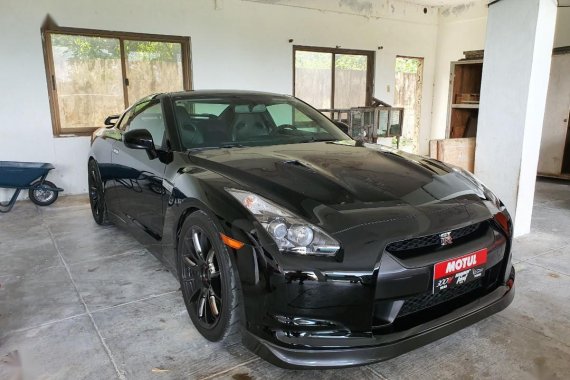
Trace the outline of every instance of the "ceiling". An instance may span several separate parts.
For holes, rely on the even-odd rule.
[[[439,6],[452,6],[465,4],[475,2],[480,2],[483,0],[403,0],[403,1],[420,5],[430,6],[434,7]]]
[[[441,6],[452,6],[465,4],[475,2],[481,2],[485,0],[403,0],[403,1],[420,5],[436,7]],[[566,7],[570,6],[570,0],[558,0],[559,6],[566,6]],[[492,0],[486,0],[490,2]]]

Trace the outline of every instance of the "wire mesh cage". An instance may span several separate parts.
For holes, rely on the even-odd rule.
[[[389,137],[395,137],[398,139],[401,137],[404,114],[404,109],[397,107],[380,106],[376,107],[356,107],[348,109],[322,109],[321,112],[335,121],[346,123],[348,126],[348,133],[351,137],[368,142],[376,143],[378,138]]]

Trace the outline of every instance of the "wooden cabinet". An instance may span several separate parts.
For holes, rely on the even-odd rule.
[[[476,136],[479,110],[479,104],[481,85],[483,62],[482,60],[464,60],[451,63],[449,103],[446,137],[451,138],[471,138]]]
[[[482,59],[467,59],[451,63],[449,98],[446,139],[440,140],[431,140],[430,145],[430,155],[434,158],[460,167],[471,172],[474,170],[475,149],[479,107],[483,63]]]

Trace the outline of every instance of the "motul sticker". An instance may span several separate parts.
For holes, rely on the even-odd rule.
[[[473,268],[478,267],[486,263],[487,259],[487,248],[474,252],[464,256],[452,259],[442,262],[436,264],[434,271],[434,278],[437,279],[441,278]]]
[[[434,293],[444,289],[455,287],[472,281],[483,276],[484,272],[484,265],[487,261],[487,249],[483,249],[464,256],[451,259],[435,264],[434,269],[434,283],[433,285]]]

